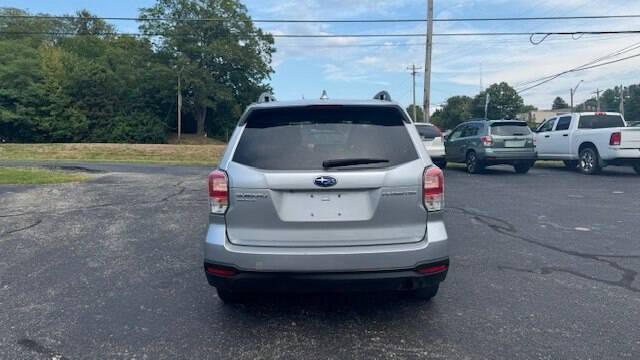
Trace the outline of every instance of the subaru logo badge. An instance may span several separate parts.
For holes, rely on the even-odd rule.
[[[321,177],[317,177],[314,181],[314,184],[321,187],[329,187],[333,186],[337,184],[337,180],[335,178],[328,176],[319,176]]]

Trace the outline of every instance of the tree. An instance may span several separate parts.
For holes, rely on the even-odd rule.
[[[413,119],[413,105],[414,104],[410,105],[405,109],[414,122],[424,122],[424,113],[422,107],[418,105],[416,105],[416,119]]]
[[[565,109],[569,108],[569,106],[563,98],[558,96],[558,97],[555,98],[552,105],[552,110]]]
[[[430,120],[441,129],[446,130],[451,129],[463,122],[469,120],[472,116],[472,109],[471,109],[473,101],[469,96],[454,96],[447,99],[446,103],[442,109],[437,109]]]
[[[145,18],[162,18],[166,20],[143,21],[140,30],[149,35],[162,35],[153,45],[168,58],[175,71],[182,73],[184,86],[181,90],[184,95],[185,111],[190,113],[196,120],[198,134],[205,134],[205,124],[210,123],[212,127],[219,127],[226,117],[237,118],[242,110],[237,104],[246,105],[255,100],[261,92],[270,90],[269,86],[264,84],[273,71],[270,64],[272,55],[275,51],[273,37],[264,33],[253,25],[245,7],[237,0],[158,0],[154,6],[141,9],[140,17]],[[228,21],[176,21],[185,18],[203,19],[201,18],[228,19]]]
[[[523,107],[524,103],[522,98],[515,89],[510,86],[505,82],[492,85],[484,91],[474,97],[472,105],[472,112],[474,117],[485,118],[485,113],[484,109],[487,93],[489,96],[489,102],[487,116],[490,119],[514,119]]]

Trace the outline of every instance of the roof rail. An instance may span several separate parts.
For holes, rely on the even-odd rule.
[[[379,92],[372,98],[376,100],[387,101],[392,101],[391,97],[387,91],[384,90]]]
[[[258,103],[264,103],[273,102],[277,101],[277,100],[273,94],[266,92],[264,93],[263,93],[259,96]]]

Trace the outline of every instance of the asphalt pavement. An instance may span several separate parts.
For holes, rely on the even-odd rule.
[[[206,167],[74,164],[75,170],[92,169],[95,179],[87,183],[44,186],[0,186],[0,359],[163,358],[304,359],[520,359],[640,358],[640,180],[630,169],[610,168],[603,175],[587,176],[562,169],[535,168],[527,175],[517,175],[508,167],[496,167],[483,175],[468,175],[461,169],[451,168],[446,171],[446,222],[451,240],[451,269],[436,298],[428,304],[391,294],[326,294],[261,296],[248,304],[224,305],[206,281],[202,269],[202,245],[207,223]]]

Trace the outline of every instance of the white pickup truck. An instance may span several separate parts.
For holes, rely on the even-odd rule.
[[[585,174],[596,174],[604,167],[609,165],[632,166],[636,172],[640,175],[640,127],[627,127],[622,115],[618,113],[604,112],[590,113],[577,113],[560,115],[547,119],[536,131],[536,147],[538,160],[563,160],[568,168],[577,168]]]

